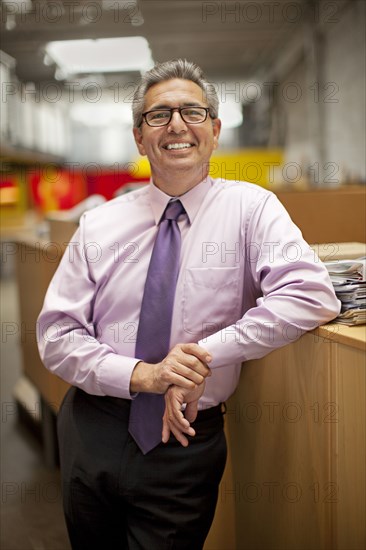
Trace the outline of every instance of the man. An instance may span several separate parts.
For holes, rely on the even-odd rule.
[[[303,240],[300,232],[273,194],[249,183],[210,179],[208,173],[210,156],[218,144],[220,125],[217,96],[194,63],[178,60],[157,65],[143,77],[133,99],[134,135],[139,152],[149,158],[152,176],[151,185],[120,197],[85,214],[49,288],[39,320],[39,349],[46,367],[73,385],[64,401],[59,416],[59,434],[65,515],[73,548],[144,549],[148,550],[202,548],[213,518],[219,484],[226,460],[221,404],[235,391],[242,361],[260,357],[338,315],[339,307],[326,271]]]

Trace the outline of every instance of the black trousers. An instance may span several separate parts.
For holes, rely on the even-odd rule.
[[[226,461],[226,444],[223,428],[223,419],[220,407],[201,411],[195,423],[196,436],[190,439],[189,448],[184,448],[172,437],[166,445],[162,443],[148,454],[143,455],[127,431],[130,405],[128,400],[106,397],[92,396],[79,389],[71,388],[65,398],[58,417],[58,428],[65,517],[73,550],[107,549],[112,550],[166,550],[201,549],[212,522],[216,505],[219,485]]]

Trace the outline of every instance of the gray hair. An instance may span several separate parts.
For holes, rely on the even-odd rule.
[[[141,126],[143,118],[145,95],[149,89],[154,85],[161,82],[173,79],[183,79],[191,81],[198,85],[202,89],[212,118],[217,118],[218,114],[219,100],[214,85],[208,82],[201,69],[198,65],[185,59],[176,59],[162,63],[157,64],[150,70],[143,75],[133,97],[132,109],[133,117],[133,124],[137,129]]]

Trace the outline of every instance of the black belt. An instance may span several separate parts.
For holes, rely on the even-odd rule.
[[[76,392],[90,402],[97,406],[99,406],[104,409],[105,407],[114,409],[115,414],[119,412],[123,414],[129,414],[129,410],[131,405],[131,400],[109,396],[97,396],[86,393],[82,390],[76,388]],[[203,409],[198,411],[196,421],[195,419],[194,424],[220,418],[226,411],[226,407],[224,403],[220,403],[219,405],[212,407]]]

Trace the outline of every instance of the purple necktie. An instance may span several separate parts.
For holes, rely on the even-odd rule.
[[[177,220],[185,211],[180,200],[169,202],[161,219],[148,270],[144,291],[137,334],[135,353],[137,358],[150,363],[160,362],[169,352],[172,315],[176,285],[178,276],[181,242],[181,236]],[[162,419],[164,412],[164,396],[160,394],[140,393],[131,403],[129,423],[129,431],[144,454],[150,451],[161,442],[162,434]]]

